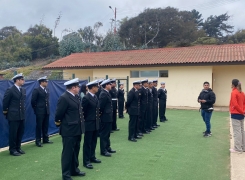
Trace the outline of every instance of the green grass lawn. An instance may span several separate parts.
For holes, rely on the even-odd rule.
[[[80,170],[85,171],[86,177],[74,177],[74,179],[119,180],[230,180],[229,145],[229,126],[228,113],[224,112],[214,112],[212,119],[212,130],[213,136],[209,138],[204,138],[201,133],[206,129],[198,111],[186,110],[167,110],[167,118],[170,120],[166,123],[160,123],[160,127],[150,134],[145,135],[143,139],[135,143],[127,141],[127,136],[128,116],[124,119],[118,119],[118,126],[121,130],[111,135],[111,140],[112,148],[118,151],[111,157],[104,157],[99,154],[99,141],[97,148],[97,158],[102,160],[102,164],[94,164],[94,169],[90,170],[83,167],[82,160],[82,148],[79,156],[80,164]],[[51,145],[45,145],[41,148],[36,147],[34,143],[26,145],[22,148],[27,154],[17,157],[10,156],[8,151],[0,153],[0,180],[10,180],[14,179],[21,180],[61,180],[61,149],[62,151],[61,137],[57,135],[50,139],[55,143]]]

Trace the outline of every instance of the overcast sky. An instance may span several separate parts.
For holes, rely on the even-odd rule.
[[[50,28],[54,28],[55,21],[61,11],[62,16],[55,33],[59,39],[61,36],[61,32],[65,29],[70,29],[74,31],[85,26],[93,26],[94,22],[101,21],[104,27],[100,29],[100,33],[105,34],[108,29],[110,29],[110,19],[114,17],[113,10],[108,8],[110,6],[114,9],[116,6],[117,10],[117,19],[121,19],[127,16],[131,17],[135,16],[146,8],[154,8],[171,6],[183,10],[188,10],[195,9],[202,13],[204,18],[206,18],[211,15],[219,15],[228,12],[232,17],[230,21],[231,25],[235,26],[235,30],[245,28],[245,17],[244,13],[245,5],[245,0],[171,0],[100,0],[27,0],[0,0],[0,28],[7,26],[16,26],[19,30],[25,31],[32,25],[39,24],[41,19],[43,19],[43,24]]]

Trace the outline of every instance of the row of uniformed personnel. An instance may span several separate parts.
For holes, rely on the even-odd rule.
[[[12,79],[14,81],[14,85],[6,90],[3,100],[3,113],[8,121],[9,125],[9,150],[11,155],[15,156],[19,156],[26,153],[21,149],[21,142],[25,127],[25,110],[26,90],[22,87],[24,84],[24,77],[22,73],[14,76]],[[41,133],[43,136],[43,143],[51,144],[52,143],[49,139],[48,135],[49,117],[50,112],[49,109],[49,93],[47,87],[48,81],[46,77],[38,78],[38,81],[40,86],[34,89],[32,93],[31,104],[33,109],[36,116],[36,144],[38,147],[42,147],[41,140]]]
[[[133,82],[133,88],[129,91],[126,104],[126,108],[129,115],[129,131],[128,140],[133,142],[137,142],[137,139],[141,139],[144,134],[150,134],[150,132],[159,126],[161,126],[157,124],[158,112],[158,102],[159,104],[159,110],[160,122],[163,122],[167,121],[165,114],[166,107],[167,93],[164,82],[161,83],[161,88],[157,91],[157,86],[158,80],[149,81],[146,78],[145,80]]]

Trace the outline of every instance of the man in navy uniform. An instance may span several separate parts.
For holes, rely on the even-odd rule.
[[[64,83],[66,87],[67,91],[60,96],[58,100],[57,107],[55,115],[55,124],[60,127],[60,134],[62,138],[63,147],[61,160],[62,170],[62,174],[63,180],[72,180],[71,176],[85,176],[85,173],[80,171],[78,167],[79,167],[79,162],[78,158],[80,149],[80,144],[83,132],[85,133],[83,112],[79,96],[80,87],[79,84],[79,79],[75,78]]]
[[[153,125],[152,126],[153,112],[153,95],[152,93],[153,81],[148,81],[148,99],[147,114],[147,122],[145,128],[147,131],[151,132],[151,130],[156,130],[152,127]]]
[[[140,129],[141,133],[146,134],[150,134],[150,132],[145,129],[147,122],[147,115],[148,99],[148,79],[145,79],[141,81],[142,85],[141,89],[140,90],[141,95],[140,108]]]
[[[128,140],[133,142],[137,142],[136,138],[137,139],[141,139],[141,137],[137,136],[137,125],[139,117],[140,110],[139,91],[138,91],[140,87],[140,81],[134,81],[133,83],[133,87],[129,92],[127,98],[126,106],[128,114],[129,114],[129,123],[128,130],[129,128],[128,136]]]
[[[158,91],[159,105],[159,112],[160,122],[166,122],[167,120],[166,115],[165,117],[166,108],[167,92],[167,90],[165,88],[165,83],[163,82],[161,83],[161,87]]]
[[[158,80],[156,79],[154,80],[153,81],[152,93],[153,95],[153,113],[152,111],[153,115],[153,121],[152,119],[153,123],[152,121],[153,125],[153,128],[158,128],[156,127],[161,126],[157,124],[158,112],[158,94],[157,90]]]
[[[117,94],[118,92],[116,88],[116,79],[111,79],[111,90],[109,92],[111,96],[113,109],[112,118],[113,119],[112,126],[112,133],[113,131],[117,131],[121,130],[117,128]]]
[[[124,104],[125,100],[124,93],[124,84],[122,83],[119,84],[120,86],[118,90],[118,114],[119,118],[124,118],[123,112],[124,110]]]
[[[96,80],[91,82],[86,85],[87,86],[89,90],[87,94],[83,97],[82,101],[82,105],[84,114],[85,124],[85,131],[83,149],[83,164],[86,168],[91,169],[93,169],[93,165],[90,163],[100,163],[102,162],[98,159],[97,159],[95,155],[95,151],[97,143],[97,135],[99,128],[99,102],[97,96],[95,95],[98,91],[98,80]]]
[[[113,109],[112,104],[112,100],[111,96],[109,92],[111,89],[111,80],[109,79],[102,81],[101,85],[103,88],[103,89],[100,94],[99,100],[100,114],[101,114],[100,118],[101,122],[100,131],[100,149],[101,155],[108,157],[112,156],[111,155],[111,153],[116,153],[116,151],[111,149],[110,138],[110,134],[112,126],[112,121],[113,123],[112,117]]]
[[[26,90],[22,87],[24,84],[24,77],[22,73],[20,73],[13,77],[12,80],[14,81],[14,85],[6,90],[6,91],[3,98],[3,113],[8,121],[9,125],[9,147],[10,155],[16,156],[20,156],[21,154],[25,154],[25,153],[21,148],[21,141],[24,133],[25,123],[25,110]]]
[[[42,147],[41,140],[41,135],[43,135],[43,143],[53,144],[52,143],[54,142],[49,141],[48,131],[49,123],[49,116],[50,112],[49,101],[49,92],[47,88],[48,82],[47,76],[43,76],[45,77],[42,77],[37,80],[39,83],[39,87],[35,88],[32,93],[31,104],[33,109],[36,116],[36,146],[38,147]]]

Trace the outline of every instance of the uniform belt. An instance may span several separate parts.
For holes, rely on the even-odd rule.
[[[117,100],[117,98],[112,98],[112,100]]]

